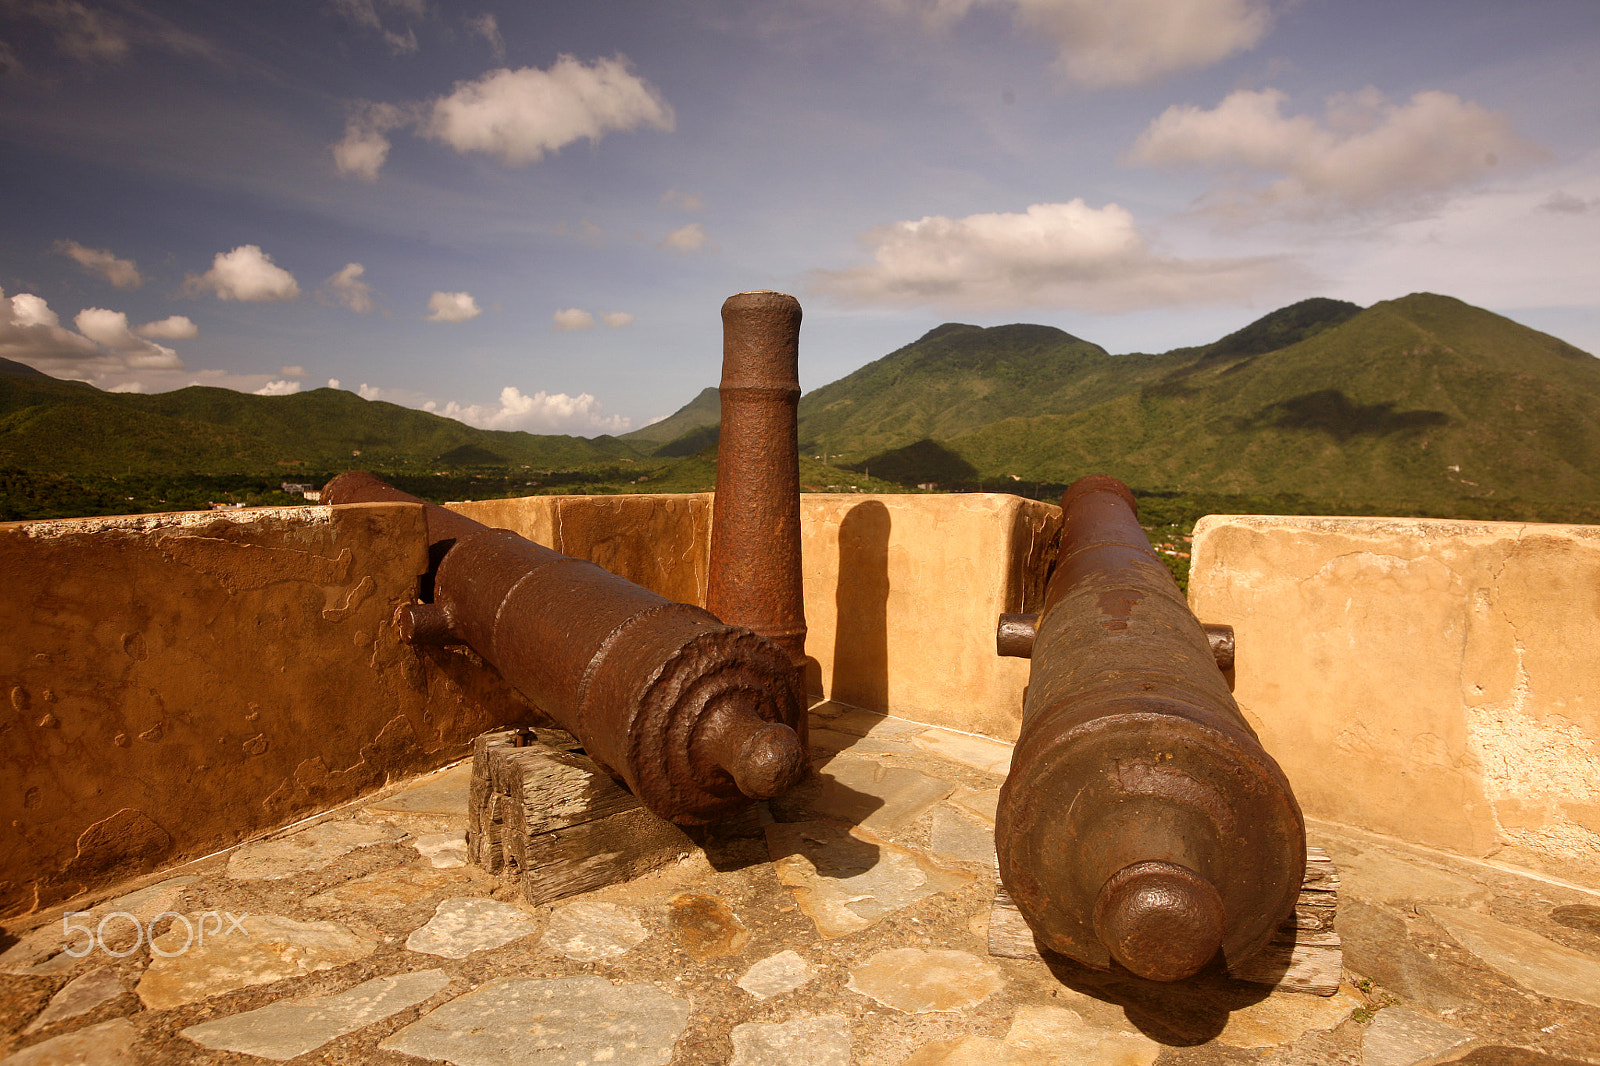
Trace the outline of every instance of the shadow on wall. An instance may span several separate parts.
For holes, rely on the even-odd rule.
[[[892,518],[884,504],[873,499],[851,507],[838,526],[839,561],[836,594],[836,623],[831,698],[859,707],[889,713],[887,600],[889,595],[888,553]]]

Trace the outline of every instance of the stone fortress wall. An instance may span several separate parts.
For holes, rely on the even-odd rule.
[[[413,649],[398,642],[393,613],[414,596],[427,551],[419,505],[366,504],[0,524],[0,716],[0,917],[27,911],[139,872],[202,856],[463,756],[480,731],[539,720],[539,714],[463,649]],[[1492,856],[1600,888],[1600,528],[1385,520],[1209,517],[1196,529],[1190,601],[1203,621],[1232,623],[1238,634],[1237,694],[1243,709],[1292,780],[1306,814],[1478,858]],[[811,690],[841,702],[1010,741],[1017,733],[1028,662],[994,655],[997,614],[1037,608],[1059,512],[1052,506],[1005,495],[803,495],[802,524]],[[704,603],[711,494],[528,498],[454,505],[465,514],[598,564],[671,598]]]

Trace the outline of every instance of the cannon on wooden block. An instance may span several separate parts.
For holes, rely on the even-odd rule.
[[[1062,541],[1038,620],[1004,615],[997,637],[1001,654],[1025,654],[1031,661],[1021,732],[998,805],[996,840],[1002,884],[1041,945],[1094,968],[1109,969],[1114,961],[1140,977],[1169,982],[1191,977],[1221,955],[1230,965],[1259,953],[1294,911],[1305,873],[1305,824],[1289,783],[1242,716],[1217,661],[1232,655],[1231,634],[1213,644],[1139,526],[1135,498],[1120,480],[1097,476],[1080,479],[1064,493]]]
[[[321,495],[324,503],[413,502],[425,506],[432,561],[431,601],[402,607],[400,635],[412,643],[465,644],[581,743],[589,758],[624,781],[641,804],[662,818],[684,826],[709,824],[761,799],[784,793],[810,769],[799,734],[804,710],[792,683],[793,663],[786,652],[747,628],[725,624],[702,608],[669,600],[586,561],[571,558],[503,529],[494,529],[400,491],[366,472],[349,472],[331,480]]]

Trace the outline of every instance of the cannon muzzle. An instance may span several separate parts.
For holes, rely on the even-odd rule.
[[[1036,626],[1008,615],[1000,631],[1002,653],[1032,655],[1022,728],[998,807],[996,839],[1002,881],[1041,945],[1092,967],[1107,969],[1115,962],[1144,978],[1170,982],[1194,975],[1220,954],[1233,962],[1259,951],[1292,910],[1304,876],[1304,821],[1285,776],[1240,714],[1210,641],[1137,523],[1135,499],[1119,480],[1095,476],[1078,480],[1064,494],[1062,543]]]
[[[709,823],[757,800],[783,794],[807,774],[809,764],[798,731],[804,712],[792,684],[793,664],[785,651],[748,629],[725,624],[702,608],[672,601],[603,569],[408,495],[366,472],[350,472],[330,480],[321,498],[328,503],[415,502],[425,506],[431,557],[437,561],[431,584],[431,601],[403,606],[398,623],[403,639],[420,644],[466,644],[549,716],[579,739],[592,759],[624,780],[644,807],[683,826]]]

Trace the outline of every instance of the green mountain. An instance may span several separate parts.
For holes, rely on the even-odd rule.
[[[706,387],[692,400],[669,417],[625,434],[621,434],[618,439],[629,442],[644,451],[651,451],[652,447],[667,444],[693,431],[720,423],[720,395],[717,387]]]
[[[1077,410],[1013,416],[941,442],[981,476],[1063,483],[1088,472],[1110,473],[1144,490],[1233,493],[1292,493],[1326,501],[1398,501],[1427,506],[1465,498],[1551,501],[1600,500],[1600,361],[1564,342],[1450,297],[1416,294],[1380,304],[1318,329],[1283,347],[1260,352],[1261,345],[1225,343],[1162,357],[1178,364],[1100,403]]]
[[[154,395],[105,393],[83,383],[9,372],[0,376],[0,467],[47,473],[220,473],[300,467],[315,470],[340,470],[358,463],[386,468],[507,464],[549,468],[639,454],[615,437],[585,438],[480,430],[440,416],[327,388],[271,398],[199,386]]]

